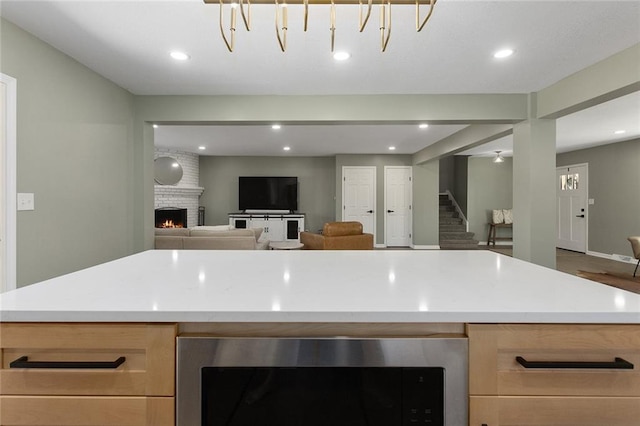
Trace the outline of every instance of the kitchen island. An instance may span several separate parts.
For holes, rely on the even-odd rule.
[[[175,335],[199,334],[221,336],[372,337],[469,336],[469,425],[548,424],[637,425],[640,411],[640,296],[488,251],[157,251],[148,251],[0,295],[0,319],[2,323],[2,369],[0,373],[0,401],[3,405],[1,424],[61,424],[65,414],[83,418],[81,424],[171,424],[175,383]],[[127,362],[110,375],[77,369],[78,377],[56,370],[9,369],[14,358],[61,360],[87,355],[92,360],[127,353]],[[570,370],[528,369],[516,362],[517,356],[538,361],[608,361],[618,357],[635,366],[631,369]],[[117,417],[107,423],[105,417],[115,413],[129,416],[127,422]],[[58,393],[59,383],[65,379],[68,387]],[[88,413],[104,413],[93,420]]]

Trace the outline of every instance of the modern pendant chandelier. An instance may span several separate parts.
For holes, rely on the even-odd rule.
[[[275,8],[275,31],[278,44],[281,51],[285,53],[287,46],[288,16],[287,9],[287,4],[300,4],[304,6],[303,31],[307,31],[308,27],[309,5],[330,5],[330,51],[334,52],[336,32],[336,5],[359,4],[359,19],[358,26],[359,32],[363,32],[369,20],[373,7],[373,0],[253,0],[253,4],[273,4]],[[237,13],[238,8],[246,30],[251,32],[251,0],[203,0],[208,4],[219,3],[220,12],[219,21],[220,30],[223,41],[229,52],[233,52],[235,40]],[[416,14],[416,31],[420,32],[432,15],[437,0],[378,0],[380,15],[379,27],[380,31],[380,44],[382,53],[386,51],[391,35],[391,5],[410,5],[415,4]],[[225,5],[230,9],[230,23],[227,34],[224,21]],[[421,18],[420,5],[429,5],[429,9],[425,17]]]
[[[495,163],[500,163],[504,162],[504,158],[500,155],[502,151],[494,151],[496,154],[496,156],[493,161]]]

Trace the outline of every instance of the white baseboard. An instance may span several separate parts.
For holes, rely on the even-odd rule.
[[[374,248],[385,248],[387,247],[386,244],[374,244]]]
[[[496,241],[496,246],[512,246],[513,244],[512,242],[508,241]],[[487,241],[479,241],[478,244],[480,246],[487,246]],[[488,246],[491,247],[493,246],[493,243],[492,243]]]
[[[587,251],[586,254],[590,256],[598,257],[607,259],[621,262],[626,263],[636,264],[637,260],[632,257],[633,256],[614,254],[608,254],[591,251]]]
[[[419,250],[440,250],[440,246],[438,245],[412,245],[410,246],[412,249]]]

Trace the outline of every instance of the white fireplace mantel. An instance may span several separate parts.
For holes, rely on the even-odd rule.
[[[175,186],[171,185],[154,185],[154,190],[156,195],[167,195],[188,196],[197,197],[201,196],[204,191],[204,187]]]

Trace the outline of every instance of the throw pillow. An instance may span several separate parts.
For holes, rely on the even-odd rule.
[[[504,221],[504,215],[503,210],[499,209],[501,210],[493,210],[492,221],[492,223],[497,224],[503,223]]]
[[[513,222],[513,216],[512,209],[503,209],[503,213],[504,221],[505,224],[512,224]]]
[[[259,228],[252,228],[254,232],[256,240],[256,242],[258,242],[263,232],[263,228],[261,227],[257,227]]]

